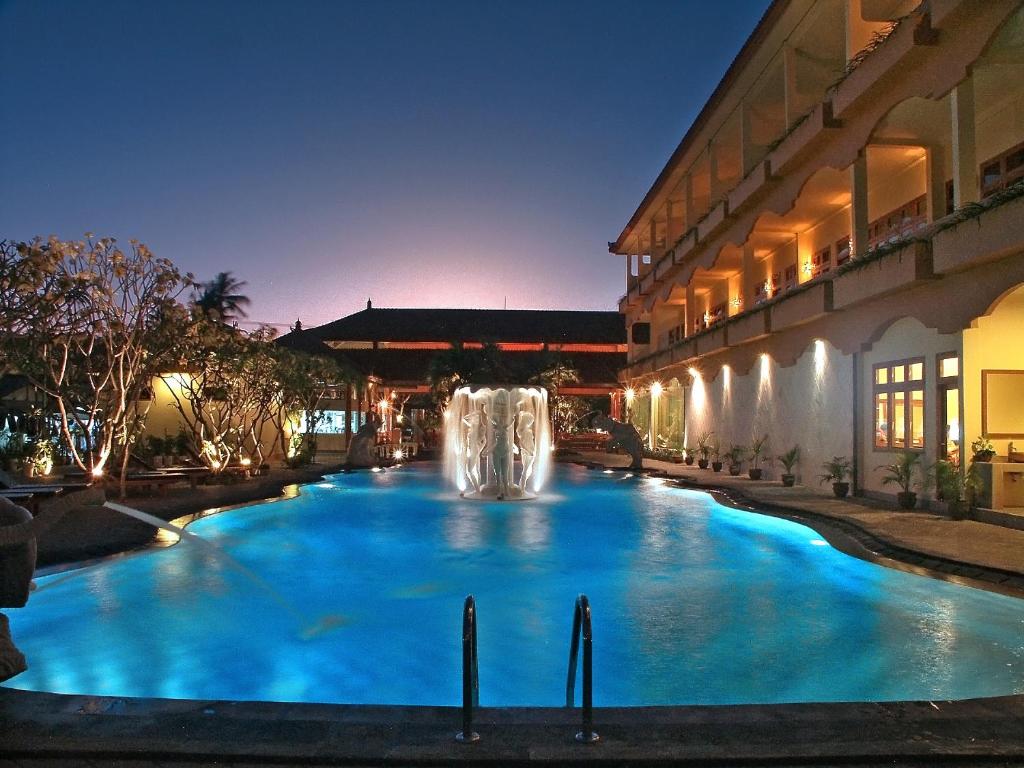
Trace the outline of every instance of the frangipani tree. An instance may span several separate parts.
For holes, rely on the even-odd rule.
[[[170,394],[172,402],[190,439],[194,454],[215,473],[220,473],[235,459],[248,458],[244,453],[249,450],[261,464],[264,458],[263,433],[279,400],[274,351],[269,343],[273,336],[272,330],[264,328],[246,332],[211,319],[203,313],[195,313],[184,337],[180,340],[177,364],[160,375]]]
[[[193,280],[179,272],[168,259],[155,258],[145,245],[133,240],[124,251],[113,237],[95,239],[89,234],[83,241],[61,241],[53,237],[16,245],[22,266],[12,297],[21,314],[9,348],[19,370],[53,399],[68,452],[73,462],[86,471],[101,475],[116,454],[122,459],[121,474],[126,473],[128,453],[144,419],[139,407],[140,395],[169,358],[187,314],[178,298]]]

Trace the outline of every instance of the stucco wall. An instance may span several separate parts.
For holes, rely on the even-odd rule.
[[[1024,370],[1024,289],[1022,285],[1000,301],[989,316],[979,318],[972,327],[963,332],[964,417],[966,448],[982,433],[981,398],[982,369],[1009,370]],[[993,445],[998,454],[1005,456],[1009,439],[992,439]],[[1024,448],[1024,439],[1015,439],[1015,451]],[[1021,395],[1021,407],[1024,408],[1024,391]]]
[[[822,461],[837,455],[852,456],[853,416],[851,406],[853,399],[853,357],[844,355],[826,342],[813,342],[792,366],[780,367],[770,356],[764,357],[743,377],[728,369],[707,370],[690,387],[687,412],[688,441],[692,446],[703,431],[713,431],[725,450],[732,443],[749,445],[753,437],[768,433],[770,455],[775,456],[795,445],[801,446],[801,459],[797,472],[800,482],[815,486]],[[766,471],[766,477],[778,477],[782,467],[777,463]]]
[[[885,332],[861,357],[860,374],[862,383],[860,401],[861,458],[860,487],[868,493],[894,495],[895,486],[883,486],[881,480],[885,473],[875,468],[893,462],[896,449],[879,449],[874,446],[873,381],[873,365],[918,357],[924,357],[924,380],[922,386],[924,393],[924,439],[923,464],[930,465],[937,459],[939,445],[939,403],[938,398],[936,356],[951,352],[961,353],[961,333],[943,334],[926,327],[916,319],[907,317],[896,321]]]

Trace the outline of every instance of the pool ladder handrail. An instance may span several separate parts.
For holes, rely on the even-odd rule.
[[[473,730],[473,708],[479,706],[479,690],[477,644],[477,630],[475,600],[473,595],[467,595],[464,602],[462,636],[463,698],[462,711],[463,729],[454,737],[461,743],[473,743],[480,740],[480,735]]]
[[[581,634],[583,639],[582,678],[582,727],[575,737],[576,741],[582,743],[593,743],[599,740],[599,735],[593,730],[592,697],[593,680],[592,675],[592,632],[591,609],[587,596],[581,593],[577,598],[575,603],[566,690],[566,707],[571,709],[574,705],[575,682],[580,641]]]

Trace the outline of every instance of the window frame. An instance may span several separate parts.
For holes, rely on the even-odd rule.
[[[963,424],[962,357],[959,351],[954,350],[935,355],[935,369],[936,381],[935,388],[938,398],[938,406],[936,416],[936,423],[938,438],[936,456],[940,459],[949,459],[946,444],[946,424],[948,416],[946,412],[946,396],[948,391],[956,390],[958,394],[958,403],[960,438],[957,442],[959,453],[959,461],[961,461],[964,453],[963,440]],[[944,376],[942,372],[943,362],[950,359],[957,359],[957,374],[953,376]]]
[[[923,413],[921,418],[922,446],[911,446],[914,425],[912,392],[921,391],[922,410],[924,410],[927,399],[927,374],[926,357],[918,356],[898,360],[894,360],[873,364],[871,369],[872,417],[872,449],[877,452],[910,451],[920,453],[927,451],[924,436],[924,430],[926,419]],[[904,393],[903,409],[903,446],[894,445],[893,419],[895,407],[895,392]],[[885,432],[887,445],[880,445],[878,441],[878,409],[879,395],[885,395],[887,420]],[[910,379],[911,365],[921,364],[921,379]],[[898,367],[904,367],[903,381],[895,381],[894,369]],[[878,372],[881,368],[887,370],[885,383],[878,383]]]

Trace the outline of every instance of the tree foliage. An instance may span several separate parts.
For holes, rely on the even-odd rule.
[[[4,267],[14,269],[13,283],[5,281],[4,311],[14,321],[6,347],[16,368],[54,401],[66,446],[74,463],[84,470],[102,472],[117,452],[126,468],[128,452],[141,427],[140,396],[153,377],[169,359],[186,313],[178,298],[191,282],[191,276],[180,273],[168,260],[155,258],[144,245],[133,240],[124,251],[113,238],[87,238],[79,241],[39,240],[16,244],[17,257]]]

